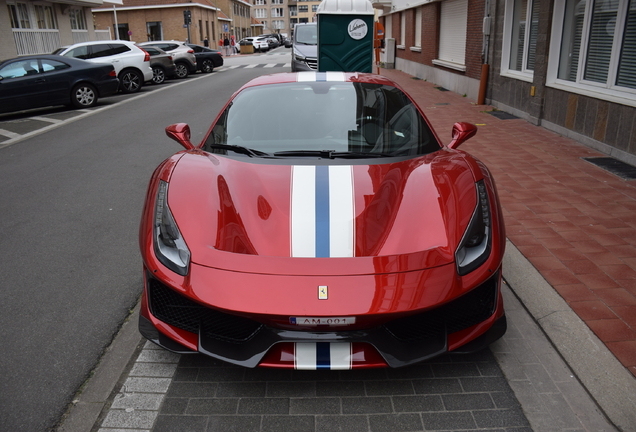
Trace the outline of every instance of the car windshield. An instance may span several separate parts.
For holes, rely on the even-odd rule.
[[[296,42],[306,44],[313,45],[317,45],[317,25],[307,25],[305,26],[300,26],[296,27],[295,32]]]
[[[342,82],[296,82],[252,87],[246,89],[236,96],[220,117],[206,140],[203,149],[214,153],[227,154],[229,145],[243,148],[242,155],[249,148],[253,154],[281,157],[311,156],[328,157],[350,157],[354,154],[359,157],[396,156],[415,156],[430,153],[440,149],[440,145],[426,122],[410,99],[401,91],[395,87],[377,84]],[[263,107],[271,106],[274,101],[286,111],[282,118],[277,110],[264,110]]]

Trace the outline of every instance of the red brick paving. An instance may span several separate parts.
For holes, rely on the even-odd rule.
[[[427,115],[443,143],[449,143],[453,124],[458,121],[470,122],[479,126],[477,135],[461,147],[480,159],[490,168],[497,183],[509,239],[537,269],[626,368],[636,376],[636,181],[624,181],[581,158],[606,156],[577,142],[522,120],[500,120],[486,113],[494,109],[489,106],[479,106],[455,93],[437,91],[432,83],[414,79],[403,72],[382,69],[380,73],[392,79],[405,88]]]

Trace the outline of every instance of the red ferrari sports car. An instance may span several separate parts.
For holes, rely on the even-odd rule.
[[[201,144],[192,144],[187,124],[169,125],[165,133],[186,148],[161,163],[150,180],[140,228],[140,246],[144,264],[144,287],[139,329],[146,338],[173,352],[205,354],[240,366],[309,369],[340,369],[406,366],[447,352],[466,353],[481,349],[505,334],[506,322],[500,290],[505,239],[503,219],[493,178],[485,165],[456,147],[476,133],[474,124],[455,123],[451,143],[442,145],[418,105],[393,82],[379,75],[335,72],[303,72],[268,75],[252,80],[235,93],[213,123]],[[284,122],[262,110],[276,100],[287,112]]]

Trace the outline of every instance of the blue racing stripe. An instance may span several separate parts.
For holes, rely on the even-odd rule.
[[[329,195],[329,166],[316,166],[315,175],[316,175],[315,188],[315,207],[316,215],[315,230],[316,257],[330,257],[330,218]]]
[[[317,342],[316,345],[316,369],[330,369],[331,364],[330,351],[330,343],[326,342]]]

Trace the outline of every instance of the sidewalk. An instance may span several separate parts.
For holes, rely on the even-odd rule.
[[[636,384],[636,180],[627,181],[581,158],[607,156],[574,141],[520,119],[502,120],[488,113],[493,107],[477,105],[453,92],[441,91],[433,84],[418,80],[400,71],[381,69],[380,73],[399,83],[418,103],[430,120],[443,142],[449,142],[452,125],[459,120],[478,124],[478,134],[461,147],[480,159],[488,166],[495,177],[505,217],[507,237],[616,358],[630,373]],[[606,376],[580,377],[584,383],[602,381]],[[552,340],[567,361],[568,355],[556,341]],[[594,363],[596,353],[582,353]],[[636,410],[636,394],[632,394],[631,406]],[[573,346],[580,345],[581,341],[571,340]],[[543,317],[533,314],[540,323]],[[535,296],[529,292],[529,302]],[[521,296],[526,308],[531,308]]]

